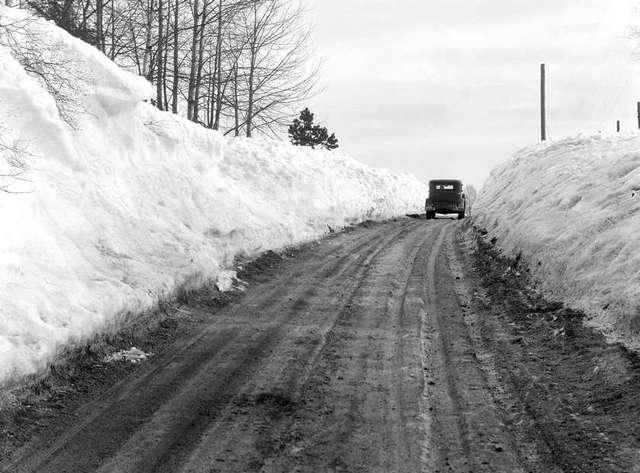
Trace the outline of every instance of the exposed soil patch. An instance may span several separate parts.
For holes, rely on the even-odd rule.
[[[124,378],[142,368],[146,362],[135,364],[125,361],[105,362],[108,355],[135,347],[151,355],[151,359],[161,355],[178,340],[203,330],[222,309],[243,298],[245,285],[267,281],[285,270],[287,266],[317,248],[319,243],[314,241],[278,251],[268,251],[255,258],[236,258],[235,266],[240,283],[233,291],[221,292],[213,283],[196,289],[179,288],[172,299],[161,300],[156,310],[141,314],[127,314],[117,330],[99,335],[86,342],[65,349],[44,372],[8,386],[0,387],[0,462],[35,436],[45,438],[65,424],[73,422],[76,409],[95,399]],[[291,408],[282,398],[273,397],[261,399],[272,413],[276,408],[286,410]],[[384,223],[367,221],[342,230],[348,232],[358,228],[374,228]],[[340,238],[341,233],[332,233],[325,238]]]
[[[106,362],[109,354],[135,347],[153,355],[158,353],[204,320],[203,314],[182,308],[187,300],[196,303],[200,302],[212,309],[223,307],[240,295],[236,293],[222,293],[213,286],[208,286],[196,291],[179,291],[175,300],[162,302],[158,309],[138,316],[115,333],[100,335],[81,345],[68,348],[61,353],[45,372],[28,378],[15,385],[3,388],[0,392],[0,461],[35,435],[46,433],[49,427],[71,420],[72,412],[80,405],[88,402],[126,376],[137,370],[140,365],[125,361]]]
[[[466,223],[442,219],[426,221],[404,218],[396,222],[372,223],[284,253],[268,252],[253,262],[238,260],[240,276],[252,286],[232,296],[233,305],[213,287],[178,295],[185,305],[173,301],[150,325],[118,334],[110,345],[101,340],[78,349],[41,379],[15,394],[13,407],[4,411],[7,428],[4,445],[19,445],[36,431],[42,434],[0,464],[0,471],[45,473],[103,471],[150,473],[159,471],[278,472],[352,471],[425,471],[491,473],[635,472],[640,448],[640,363],[637,357],[583,325],[583,315],[537,294],[521,259],[507,260]],[[116,348],[135,346],[154,355],[140,365],[101,362]]]
[[[431,241],[453,235],[451,222],[434,224],[403,218],[396,222],[368,223],[344,233],[330,235],[320,243],[312,243],[291,258],[290,253],[268,254],[253,264],[244,264],[242,276],[247,280],[272,275],[252,285],[233,303],[216,312],[193,296],[186,298],[197,303],[179,307],[204,321],[193,323],[187,334],[159,351],[136,342],[136,347],[155,355],[135,366],[134,373],[71,412],[65,425],[43,429],[42,434],[0,463],[0,471],[46,473],[104,471],[121,471],[147,473],[162,471],[278,472],[287,471],[420,471],[425,433],[420,418],[423,368],[420,335],[422,309],[420,296],[424,257],[436,250]]]
[[[257,258],[246,262],[239,258],[237,259],[236,264],[238,268],[238,276],[240,279],[248,282],[268,278],[271,272],[278,268],[281,264],[283,260],[283,255],[270,250],[264,253]],[[287,256],[291,257],[295,255],[296,250],[291,250]]]
[[[0,389],[0,462],[12,452],[37,435],[46,435],[50,427],[72,420],[72,414],[77,407],[91,401],[125,377],[139,369],[139,365],[124,361],[106,362],[107,355],[135,347],[153,355],[161,353],[178,339],[195,330],[198,325],[205,325],[216,312],[242,297],[242,291],[238,289],[222,293],[213,283],[197,289],[179,289],[173,299],[162,301],[156,310],[134,316],[129,314],[123,327],[114,333],[102,334],[80,345],[68,348],[61,353],[45,372]],[[311,243],[297,248],[289,248],[279,252],[269,251],[252,260],[237,261],[238,275],[244,281],[251,282],[270,278],[286,261],[307,250]]]
[[[484,242],[481,231],[476,233],[477,250],[472,260],[483,290],[474,295],[475,310],[492,316],[480,318],[478,331],[489,352],[493,354],[495,365],[502,379],[517,398],[517,405],[507,406],[512,423],[544,443],[539,449],[550,463],[558,466],[565,472],[635,472],[640,458],[640,358],[620,345],[609,345],[603,336],[583,324],[583,314],[565,307],[561,303],[545,301],[535,290],[527,270],[518,259],[512,260],[504,258],[495,247],[495,242]]]

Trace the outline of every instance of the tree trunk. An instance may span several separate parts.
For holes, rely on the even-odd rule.
[[[213,127],[214,110],[214,99],[213,101],[214,93],[214,87],[215,69],[213,74],[210,74],[207,86],[206,105],[206,125],[209,129]]]
[[[173,35],[173,72],[172,95],[172,112],[176,114],[178,113],[178,98],[179,76],[178,50],[179,38],[179,0],[175,0]]]
[[[169,25],[170,5],[170,1],[167,5],[167,9],[166,28],[164,38],[163,66],[162,81],[163,109],[164,110],[169,110],[168,96],[167,73],[168,67],[169,45],[170,45],[169,38]]]
[[[253,20],[252,35],[249,42],[250,64],[248,83],[248,94],[247,113],[245,122],[246,128],[246,136],[251,138],[252,134],[254,102],[254,83],[256,63],[258,35],[258,19],[257,15],[258,13],[257,9],[258,5],[254,3],[253,6],[253,14],[254,18]]]
[[[96,37],[97,47],[101,52],[105,52],[104,27],[103,23],[104,5],[103,0],[96,0]]]
[[[195,89],[194,96],[195,104],[194,102],[193,116],[192,120],[195,122],[199,122],[200,93],[202,82],[202,73],[204,62],[203,58],[204,54],[204,32],[207,13],[208,2],[205,0],[203,3],[203,7],[201,19],[198,50],[198,62],[197,67]]]
[[[234,66],[234,136],[239,137],[239,115],[238,92],[238,67],[237,62]]]
[[[199,13],[198,15],[199,0],[194,0],[193,17],[193,30],[191,49],[191,63],[188,86],[187,103],[187,118],[192,121],[194,116],[196,79],[198,56],[197,58],[198,48],[198,27]]]
[[[138,75],[145,76],[145,69],[144,71],[145,66],[143,61],[141,62],[138,51],[138,47],[133,47],[133,59],[136,65]],[[134,43],[137,45],[137,38],[136,31],[130,21],[128,25],[129,27],[130,33]]]
[[[163,72],[164,68],[163,55],[163,0],[158,0],[158,35],[156,59],[157,68],[156,95],[156,105],[161,111],[163,108]]]
[[[219,130],[220,124],[220,118],[222,106],[222,66],[221,62],[222,50],[223,8],[222,0],[219,0],[218,9],[218,28],[216,40],[216,56],[215,73],[216,71],[215,88],[216,97],[215,104],[215,117],[212,129]]]
[[[251,138],[252,134],[253,111],[254,109],[254,86],[255,64],[255,55],[253,49],[251,52],[251,57],[249,74],[248,83],[248,93],[247,114],[245,123],[246,127],[246,136]]]
[[[143,63],[142,68],[144,77],[152,83],[151,64],[151,37],[153,17],[153,13],[155,6],[154,0],[149,0],[147,14],[145,48],[143,59]]]
[[[115,0],[111,0],[110,7],[110,11],[111,33],[110,32],[111,39],[110,48],[110,52],[109,56],[112,61],[115,60],[116,53],[115,34]]]

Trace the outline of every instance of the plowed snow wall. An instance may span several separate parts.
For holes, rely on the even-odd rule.
[[[149,83],[118,68],[98,51],[47,22],[31,19],[22,11],[0,6],[0,21],[20,26],[12,32],[18,42],[8,46],[9,37],[0,38],[0,59],[0,174],[10,169],[15,149],[28,168],[20,177],[28,181],[0,177],[0,185],[15,193],[0,193],[0,381],[41,369],[61,345],[96,333],[124,312],[144,310],[188,280],[193,284],[212,279],[225,287],[231,276],[229,269],[235,255],[249,255],[320,237],[328,230],[368,219],[384,219],[420,210],[427,190],[415,177],[366,166],[339,152],[316,151],[266,139],[229,139],[143,102],[153,94]],[[38,54],[56,88],[48,88],[40,77],[24,70],[21,54]]]
[[[496,237],[498,245],[510,256],[520,253],[527,260],[541,288],[548,296],[565,301],[589,314],[589,321],[611,337],[638,348],[640,342],[640,136],[604,137],[597,135],[566,139],[521,150],[510,160],[494,169],[479,195],[475,210],[475,222],[489,230],[489,238]]]

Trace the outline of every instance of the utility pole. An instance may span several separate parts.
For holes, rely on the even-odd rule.
[[[544,63],[540,65],[540,100],[541,122],[541,141],[546,141],[546,76],[545,65]]]
[[[621,129],[620,120],[617,120],[616,124],[616,128],[617,132],[620,132]]]
[[[638,124],[638,128],[640,129],[640,102],[638,102],[637,105]]]

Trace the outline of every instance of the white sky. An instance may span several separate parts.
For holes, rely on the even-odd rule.
[[[623,130],[637,127],[636,102],[640,100],[640,60],[633,59],[635,43],[627,38],[631,25],[640,23],[636,0],[308,0],[318,53],[324,60],[322,80],[325,89],[311,104],[317,118],[339,137],[342,150],[369,164],[410,172],[423,180],[439,177],[458,177],[479,187],[494,165],[507,159],[515,150],[539,141],[539,63],[546,62],[548,78],[548,134],[551,139],[583,132],[615,130],[615,119],[621,119]]]

